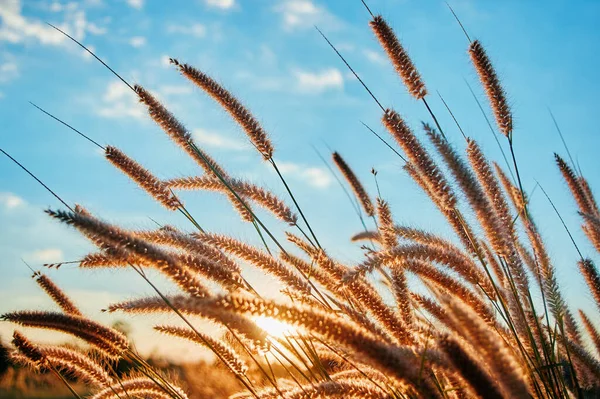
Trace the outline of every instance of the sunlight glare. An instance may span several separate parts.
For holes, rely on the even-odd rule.
[[[254,321],[257,325],[271,336],[275,338],[283,338],[287,336],[299,335],[295,327],[287,323],[278,320],[273,318],[262,316],[254,317]]]

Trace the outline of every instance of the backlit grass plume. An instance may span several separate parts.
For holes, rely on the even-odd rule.
[[[394,32],[382,16],[377,15],[370,21],[370,25],[380,43],[385,50],[388,57],[397,72],[402,79],[406,87],[411,95],[418,99],[422,99],[427,94],[427,90],[423,82],[419,73],[408,54],[402,45]]]
[[[221,86],[212,78],[190,65],[180,63],[174,59],[170,60],[181,72],[188,79],[208,94],[223,107],[242,128],[256,148],[266,160],[272,158],[274,149],[267,134],[263,129],[260,124],[248,110],[237,100],[235,96]]]
[[[513,117],[507,100],[505,91],[495,70],[482,44],[476,40],[471,43],[469,49],[469,53],[473,64],[484,88],[494,114],[498,128],[503,135],[510,137],[513,131]]]
[[[374,216],[375,210],[371,200],[364,187],[346,162],[338,152],[334,152],[332,156],[334,163],[338,168],[352,189],[355,195],[367,216]]]
[[[162,182],[155,177],[147,170],[116,148],[111,146],[107,146],[105,152],[106,158],[116,167],[122,171],[153,197],[167,208],[173,210],[180,207],[181,203],[168,188],[166,184]]]

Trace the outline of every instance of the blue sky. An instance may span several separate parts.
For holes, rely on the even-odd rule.
[[[261,184],[286,197],[274,174],[252,149],[239,129],[212,101],[185,81],[167,62],[169,56],[194,65],[222,82],[258,116],[276,144],[275,156],[321,240],[329,252],[350,263],[360,260],[360,251],[347,241],[361,227],[338,185],[316,155],[312,145],[328,157],[328,146],[342,153],[374,196],[376,190],[369,169],[376,167],[383,197],[390,201],[398,221],[443,233],[449,232],[439,215],[401,170],[401,162],[359,124],[363,120],[383,134],[378,108],[314,29],[317,24],[347,58],[383,104],[397,109],[417,131],[421,120],[431,120],[422,104],[409,97],[368,28],[369,17],[359,0],[195,0],[191,1],[111,0],[83,0],[79,2],[32,0],[0,0],[0,146],[26,165],[69,203],[81,203],[109,220],[140,228],[154,226],[149,218],[186,227],[184,218],[164,210],[105,161],[98,149],[30,106],[29,100],[50,111],[103,144],[115,145],[163,178],[192,175],[198,170],[148,118],[130,90],[84,52],[44,23],[49,22],[64,29],[91,48],[129,81],[150,89],[188,126],[199,143],[233,174]],[[575,208],[553,162],[552,152],[565,153],[547,110],[552,108],[572,153],[594,188],[599,186],[597,151],[600,145],[597,124],[600,58],[598,54],[600,5],[597,1],[549,1],[541,2],[456,0],[450,2],[471,36],[482,40],[506,87],[515,115],[515,142],[525,186],[532,189],[536,180],[549,192],[586,255],[595,255],[579,231]],[[478,140],[492,158],[500,160],[499,151],[464,81],[471,84],[482,103],[486,103],[466,51],[468,42],[442,0],[370,0],[370,9],[387,17],[411,55],[432,94],[429,101],[450,139],[461,149],[464,142],[435,92],[442,93],[467,134]],[[37,268],[44,262],[79,259],[91,247],[72,231],[47,219],[41,210],[61,205],[6,158],[0,160],[0,312],[21,308],[44,308],[51,306],[34,284],[20,258]],[[151,292],[134,274],[119,272],[86,272],[67,266],[49,273],[95,316],[108,302]],[[576,271],[576,252],[540,190],[532,197],[533,213],[550,247],[564,292],[576,307],[591,308],[592,301]],[[190,193],[182,196],[188,207],[205,228],[256,242],[252,227],[241,224],[225,200],[212,193]],[[279,232],[286,227],[265,216],[268,225]],[[0,323],[0,334],[7,336],[13,327]]]

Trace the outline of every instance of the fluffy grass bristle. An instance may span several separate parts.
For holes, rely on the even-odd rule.
[[[82,316],[82,313],[80,311],[71,300],[50,278],[43,274],[39,274],[35,279],[37,284],[43,289],[64,312],[76,316]]]
[[[400,42],[398,38],[392,29],[382,16],[376,16],[370,21],[370,25],[378,40],[381,45],[386,52],[387,56],[394,66],[395,70],[402,79],[407,89],[411,95],[417,99],[421,99],[427,95],[427,90],[423,81],[419,73],[408,54]]]
[[[271,159],[274,151],[272,144],[267,134],[253,115],[239,102],[235,96],[225,89],[209,76],[188,64],[182,64],[172,58],[171,61],[180,71],[183,75],[209,95],[223,107],[242,128],[248,136],[252,143],[261,154],[265,160]]]
[[[138,163],[126,155],[120,150],[111,146],[107,146],[105,150],[105,156],[112,164],[123,172],[159,202],[167,208],[173,210],[178,209],[182,204],[178,198],[170,191],[166,185]]]
[[[513,130],[513,117],[507,100],[505,91],[501,84],[500,80],[484,48],[480,42],[476,40],[470,44],[469,53],[473,64],[484,88],[493,111],[497,125],[501,133],[507,137],[511,137]]]
[[[332,156],[334,163],[342,174],[352,189],[355,195],[362,207],[366,215],[370,217],[375,215],[375,209],[369,196],[364,187],[346,162],[337,151],[332,154]]]
[[[81,339],[100,350],[102,354],[112,359],[117,359],[128,349],[129,343],[127,339],[123,334],[116,330],[102,325],[87,318],[79,316],[51,312],[31,311],[21,311],[8,313],[1,316],[2,320],[14,323],[26,327],[31,327],[54,330],[66,333]]]

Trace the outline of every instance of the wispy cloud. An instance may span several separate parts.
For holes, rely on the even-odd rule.
[[[364,48],[363,53],[367,59],[371,62],[375,64],[383,65],[387,63],[388,62],[381,52],[376,51],[369,49],[365,49]]]
[[[0,83],[5,83],[11,81],[19,76],[19,71],[17,63],[14,61],[9,59],[3,62],[0,62]]]
[[[12,43],[24,43],[22,42],[33,40],[46,45],[59,45],[65,42],[66,37],[39,19],[27,17],[22,14],[22,5],[20,0],[5,0],[0,2],[0,19],[2,22],[0,25],[0,41],[6,41]],[[79,8],[79,4],[74,1],[63,6],[55,6],[55,11],[64,14],[64,19],[58,26],[79,40],[83,39],[86,33],[97,34],[95,35],[106,33],[104,29],[88,21],[86,17],[85,11]]]
[[[4,192],[5,193],[0,193],[0,206],[5,209],[9,210],[24,205],[25,203],[23,199],[15,195],[15,194]]]
[[[145,37],[141,36],[136,36],[129,39],[129,43],[132,47],[136,48],[143,47],[146,43],[147,42]]]
[[[196,38],[202,38],[206,36],[207,30],[205,25],[199,23],[195,23],[190,25],[170,24],[166,27],[167,33],[175,34],[190,35]]]
[[[195,140],[202,144],[212,147],[221,149],[237,151],[244,151],[250,149],[249,145],[245,142],[225,136],[217,132],[205,130],[206,129],[195,129],[193,132],[193,136]]]
[[[86,60],[90,60],[92,59],[92,55],[87,51],[85,50],[81,50],[81,56]],[[93,45],[87,45],[86,47],[93,53],[95,54],[96,52],[96,47]]]
[[[109,84],[102,99],[103,104],[98,110],[98,115],[108,118],[127,118],[131,117],[138,118],[143,118],[145,115],[145,111],[129,88],[119,81],[114,81]]]
[[[233,8],[236,4],[235,5],[235,0],[204,0],[205,4],[209,6],[225,10]]]
[[[170,56],[165,54],[160,57],[160,62],[161,66],[166,67],[171,67]]]
[[[332,89],[339,89],[343,88],[344,80],[342,73],[337,69],[331,68],[318,72],[310,72],[299,70],[294,71],[297,87],[300,92],[317,93]]]
[[[247,84],[256,89],[261,91],[282,92],[301,94],[318,94],[330,90],[339,90],[343,89],[345,78],[341,72],[335,68],[324,69],[320,71],[309,71],[299,68],[294,68],[289,71],[284,73],[272,73],[268,75],[260,75],[248,70],[241,70],[235,73],[236,78],[243,80]]]
[[[257,90],[277,92],[283,91],[287,88],[293,86],[293,82],[290,82],[290,77],[279,75],[259,75],[248,70],[240,70],[235,73],[236,78],[244,81],[249,86]]]
[[[7,41],[13,43],[19,43],[28,38],[33,38],[38,40],[44,44],[60,44],[65,38],[58,32],[40,21],[26,18],[21,14],[22,8],[20,0],[8,0],[0,2],[0,18],[2,21],[0,28],[0,40]]]
[[[131,7],[139,10],[143,8],[144,4],[144,0],[127,0],[127,4]]]
[[[45,248],[28,253],[24,255],[24,258],[29,261],[39,263],[55,263],[60,262],[64,260],[64,255],[62,250],[57,248]]]
[[[274,8],[275,12],[281,14],[282,18],[283,27],[287,30],[291,31],[296,29],[311,28],[315,25],[322,24],[327,25],[328,28],[337,28],[340,24],[336,17],[329,12],[322,6],[318,6],[310,0],[285,0]]]
[[[158,88],[158,92],[163,95],[166,96],[184,95],[191,94],[193,90],[191,85],[163,85]]]
[[[326,169],[318,167],[313,167],[292,162],[288,162],[276,161],[281,173],[295,179],[301,180],[313,187],[321,189],[325,189],[331,185],[333,181],[332,177]]]

